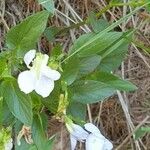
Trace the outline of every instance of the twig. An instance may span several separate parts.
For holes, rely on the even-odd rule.
[[[87,107],[89,120],[92,124],[92,117],[91,113],[90,106],[91,105],[87,104]]]
[[[136,127],[124,140],[115,150],[118,150],[122,148],[125,143],[126,145],[126,143],[135,132],[149,119],[149,116],[146,116],[148,117],[144,117],[146,118],[137,126]]]
[[[0,9],[1,9],[0,16],[0,22],[3,23],[4,26],[7,32],[9,29],[9,28],[4,18],[5,12],[5,1],[2,1],[2,5]]]

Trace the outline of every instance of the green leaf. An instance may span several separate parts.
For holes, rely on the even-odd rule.
[[[147,5],[146,9],[148,9],[146,10],[150,12],[150,4],[148,5]]]
[[[65,63],[64,69],[63,76],[62,74],[62,79],[66,82],[67,82],[68,85],[70,85],[76,80],[79,70],[79,61],[78,57],[74,57],[68,61],[66,65]]]
[[[56,35],[61,31],[61,28],[59,27],[54,26],[46,28],[46,31],[45,29],[44,34],[49,41],[53,41],[54,40]]]
[[[94,103],[105,99],[112,95],[117,91],[115,90],[130,91],[137,89],[136,86],[129,82],[121,79],[111,74],[104,72],[99,72],[94,74],[93,73],[92,77],[89,77],[88,80],[83,81],[83,80],[75,82],[71,87],[72,99],[75,101],[83,103]]]
[[[100,19],[96,21],[93,25],[93,29],[95,32],[96,33],[97,33],[107,28],[109,25],[108,21],[107,21],[103,19]]]
[[[6,36],[6,42],[9,49],[15,49],[17,51],[17,55],[19,56],[23,56],[25,53],[27,51],[35,47],[35,45],[38,40],[40,36],[43,32],[45,29],[47,22],[48,16],[49,18],[49,13],[46,11],[42,11],[30,16],[27,18],[22,22],[16,26],[10,29]]]
[[[60,44],[56,44],[58,45],[55,45],[55,48],[54,46],[51,53],[51,57],[55,57],[56,58],[62,54],[62,46]]]
[[[42,121],[43,125],[43,129],[46,130],[47,130],[48,126],[48,121],[49,123],[48,116],[45,112],[43,112],[40,114]]]
[[[1,113],[2,117],[2,121],[3,125],[8,126],[12,125],[14,121],[14,117],[10,111],[5,101],[3,103],[3,107]]]
[[[38,150],[36,146],[37,145],[32,144],[28,144],[23,137],[21,140],[21,145],[17,145],[19,144],[15,143],[15,150]]]
[[[46,137],[45,130],[44,132],[42,120],[40,116],[41,115],[35,115],[33,121],[32,130],[32,134],[33,140],[36,145],[38,149],[39,150],[40,150],[44,149],[45,145]]]
[[[132,91],[137,89],[137,87],[130,82],[125,80],[120,79],[119,77],[115,76],[112,74],[105,72],[98,72],[92,75],[95,77],[91,79],[96,80],[104,83],[113,88],[117,90],[126,91]]]
[[[54,0],[38,0],[39,4],[40,4],[48,11],[52,14],[54,14],[55,8],[54,4]]]
[[[79,65],[79,71],[78,75],[81,76],[86,75],[94,71],[100,63],[101,59],[102,58],[98,55],[92,55],[94,56],[86,57],[81,59]]]
[[[71,115],[72,116],[74,120],[85,120],[86,118],[86,107],[87,109],[86,105],[81,103],[72,101],[68,107],[67,114],[67,115]]]
[[[22,92],[20,90],[15,80],[11,80],[7,81],[8,80],[4,81],[3,80],[1,87],[2,85],[2,89],[3,97],[7,104],[9,109],[13,115],[17,118],[23,123],[28,126],[31,126],[32,122],[32,105],[30,97]]]
[[[104,50],[104,51],[100,53],[101,58],[101,62],[98,68],[101,71],[106,71],[108,72],[113,71],[118,68],[123,60],[123,59],[126,55],[128,48],[128,44],[129,44],[131,40],[128,38],[132,37],[132,35],[134,31],[130,31],[126,33],[121,36],[120,39],[119,39],[114,43],[109,48]]]
[[[47,147],[50,148],[47,150],[53,150],[54,141],[54,137],[51,137],[47,143]]]
[[[65,59],[61,62],[64,62],[69,59],[76,54],[80,52],[84,49],[86,48],[84,47],[89,47],[89,46],[94,44],[92,43],[96,43],[96,42],[100,37],[103,38],[103,36],[106,36],[104,35],[113,29],[121,23],[125,21],[131,16],[143,7],[149,4],[150,4],[150,2],[147,2],[147,3],[143,5],[140,7],[138,7],[134,10],[117,21],[115,22],[111,25],[102,31],[95,35],[92,39],[88,40],[88,41],[87,43],[84,37],[85,43],[86,44],[80,44],[83,46],[80,46],[76,49],[72,50],[74,51],[70,51],[70,55]],[[86,38],[88,39],[87,36]],[[80,41],[79,39],[78,41]]]
[[[40,115],[35,115],[34,118],[32,128],[32,134],[33,140],[35,144],[36,145],[38,150],[50,150],[52,145],[52,141],[47,139],[43,126],[43,123]]]
[[[23,136],[20,141],[21,142],[21,146],[20,144],[19,146],[16,139],[14,145],[15,143],[15,145],[14,149],[17,150],[38,150],[35,144],[34,143],[30,144],[29,145]],[[18,135],[21,130],[23,126],[23,124],[18,120],[16,120],[14,126],[13,125],[13,130],[16,136],[17,135]]]
[[[71,49],[69,53],[70,55],[76,51],[80,51],[77,53],[80,57],[84,57],[93,55],[98,53],[104,50],[108,47],[114,42],[122,36],[122,33],[120,32],[107,32],[109,33],[105,33],[105,35],[99,35],[99,37],[98,34],[90,33],[84,35],[78,38]],[[96,40],[93,42],[91,42],[92,41],[96,38]],[[98,36],[98,38],[95,37],[97,37]],[[91,44],[88,44],[89,43]]]
[[[91,23],[92,29],[93,29],[95,33],[97,33],[107,28],[109,25],[108,21],[107,21],[103,19],[97,19],[96,14],[92,12],[91,14],[90,12],[89,21],[90,25]]]
[[[51,112],[55,114],[57,111],[59,103],[60,94],[61,92],[60,81],[56,81],[55,83],[55,87],[51,94],[46,98],[43,99],[41,96],[37,96],[41,99],[42,104]]]
[[[119,45],[115,45],[108,50],[109,52],[109,50],[112,51],[112,52],[105,57],[102,57],[106,54],[104,53],[101,55],[102,59],[100,65],[98,67],[99,70],[102,71],[110,72],[113,71],[118,68],[121,64],[121,63],[126,55],[128,48],[128,44],[125,43],[120,45],[118,46]]]
[[[142,127],[140,128],[136,131],[134,135],[134,139],[137,140],[143,136],[147,133],[150,133],[150,127]]]
[[[81,80],[73,84],[72,88],[71,86],[71,90],[73,97],[72,95],[72,100],[83,103],[87,104],[88,103],[93,103],[104,100],[105,98],[109,98],[108,97],[113,95],[116,91],[115,89],[111,87],[106,84],[99,81],[89,80],[84,80],[86,81]]]

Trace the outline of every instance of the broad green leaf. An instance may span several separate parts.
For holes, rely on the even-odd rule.
[[[76,80],[79,70],[79,61],[78,57],[74,57],[68,61],[66,65],[65,63],[64,69],[63,76],[62,74],[62,79],[66,82],[67,82],[68,85],[70,85]]]
[[[107,32],[109,33],[105,33],[105,35],[99,35],[97,39],[96,37],[97,37],[98,34],[93,33],[89,33],[82,36],[77,39],[70,51],[69,53],[70,55],[76,51],[80,50],[78,53],[78,54],[80,57],[84,57],[94,55],[104,50],[117,40],[122,36],[122,33],[120,32]],[[93,42],[89,42],[91,41],[96,38],[96,40]],[[91,44],[88,44],[89,43]]]
[[[40,114],[43,125],[43,129],[46,131],[48,127],[49,120],[48,119],[48,115],[44,112],[43,112]]]
[[[30,144],[29,145],[23,136],[20,141],[21,142],[21,146],[20,144],[19,146],[16,139],[14,145],[15,145],[14,149],[17,150],[38,150],[35,144],[34,143]],[[13,127],[14,130],[13,130],[16,135],[18,135],[21,130],[23,126],[23,122],[22,124],[19,120],[16,119],[15,123]]]
[[[108,72],[113,71],[118,68],[123,60],[123,59],[126,55],[128,49],[128,45],[130,41],[130,39],[132,36],[134,31],[130,31],[126,33],[125,33],[114,43],[109,48],[104,50],[104,51],[100,53],[101,59],[102,57],[101,62],[98,68],[101,71],[106,71]]]
[[[55,8],[54,4],[54,0],[38,0],[39,4],[40,4],[48,11],[52,14],[54,14]]]
[[[95,15],[92,11],[92,13],[90,13],[89,19],[89,23],[90,23],[94,32],[97,33],[107,28],[109,25],[108,21],[107,21],[103,19],[97,19],[96,14]]]
[[[3,97],[7,104],[9,109],[13,115],[17,118],[23,123],[28,126],[31,126],[32,122],[32,105],[30,97],[22,92],[20,90],[15,80],[7,80],[9,81],[5,80],[7,81],[3,81],[1,87],[2,85],[2,89]]]
[[[45,146],[46,136],[45,132],[43,128],[43,123],[41,118],[40,115],[34,115],[33,123],[32,128],[32,134],[33,140],[38,149],[39,150],[45,149],[44,148]]]
[[[71,115],[73,118],[73,119],[77,121],[78,120],[85,120],[86,118],[86,105],[81,103],[72,101],[68,107],[67,114],[67,115]]]
[[[146,7],[147,11],[149,11],[150,13],[150,2]],[[141,0],[144,1],[145,4],[149,2],[149,0]]]
[[[101,59],[102,58],[98,55],[92,55],[94,56],[87,57],[80,59],[79,67],[79,71],[78,75],[81,76],[86,75],[94,71],[100,63]]]
[[[146,7],[147,11],[149,11],[150,13],[150,4]]]
[[[1,125],[6,126],[11,126],[12,125],[14,121],[14,117],[11,112],[10,112],[6,103],[3,97],[1,96],[3,96],[2,92],[2,88],[3,88],[0,84],[0,111],[1,109],[0,118],[0,127]]]
[[[19,133],[21,130],[23,126],[23,123],[19,120],[17,118],[14,124],[14,132],[18,134],[19,134]],[[17,142],[17,141],[16,140],[16,142]]]
[[[10,29],[6,36],[6,42],[9,49],[15,49],[17,51],[17,55],[19,56],[23,56],[25,52],[35,47],[35,45],[38,40],[40,36],[43,32],[45,29],[47,22],[48,16],[49,18],[49,13],[47,11],[43,11],[32,15],[27,18],[22,22],[16,26]]]
[[[46,28],[46,31],[45,29],[44,34],[49,41],[53,41],[54,40],[56,35],[61,31],[61,28],[59,27],[54,26]]]
[[[21,140],[21,145],[17,145],[19,144],[15,143],[15,150],[38,150],[35,144],[28,144],[23,137]]]
[[[74,54],[72,53],[76,53],[77,49],[81,47],[95,35],[95,33],[89,33],[81,35],[78,39],[76,39],[71,48],[69,51],[69,55]]]
[[[134,139],[137,140],[143,136],[147,133],[150,133],[150,127],[142,127],[138,129],[134,134]]]
[[[13,124],[15,118],[14,117],[10,111],[5,101],[3,103],[3,107],[1,113],[2,117],[2,121],[3,125],[8,126]]]
[[[93,25],[93,29],[95,32],[96,33],[97,33],[105,29],[109,26],[109,24],[106,20],[102,19],[100,19],[96,21]]]
[[[87,104],[88,103],[93,103],[104,100],[105,98],[109,98],[108,97],[113,95],[116,91],[115,89],[111,87],[106,84],[99,81],[89,80],[82,80],[80,81],[79,81],[73,84],[72,88],[71,86],[71,90],[73,97],[72,95],[72,100],[73,100],[78,102]]]
[[[116,76],[112,74],[105,72],[98,72],[92,75],[95,77],[91,79],[96,80],[104,83],[113,88],[117,90],[126,91],[132,91],[137,89],[137,87],[130,82],[125,80],[123,80]]]
[[[47,142],[47,146],[49,149],[47,150],[53,150],[54,141],[54,137],[51,137]]]
[[[75,102],[76,101],[83,103],[94,103],[105,99],[114,94],[116,90],[129,91],[131,91],[137,89],[133,84],[127,81],[121,79],[111,74],[104,72],[99,72],[101,73],[97,73],[93,74],[91,78],[89,77],[90,80],[86,80],[84,81],[82,80],[74,83],[71,88],[72,98]]]
[[[55,114],[56,113],[58,108],[60,95],[61,91],[61,89],[60,85],[61,85],[60,81],[56,81],[55,83],[55,87],[51,94],[47,97],[43,99],[41,96],[38,96],[40,99],[43,105],[51,112]]]
[[[33,140],[35,144],[36,145],[38,150],[50,150],[51,148],[52,143],[50,139],[49,141],[46,136],[46,134],[43,127],[43,123],[40,115],[35,115],[34,118],[32,128],[32,134]]]
[[[41,98],[36,92],[32,91],[34,92],[30,93],[30,96],[32,100],[32,109],[36,112],[40,111],[43,106],[41,100]]]
[[[105,54],[106,53],[101,54],[102,60],[101,58],[100,66],[99,64],[98,68],[100,71],[104,71],[108,72],[113,71],[118,68],[121,64],[121,63],[123,60],[123,59],[126,55],[128,48],[128,44],[126,43],[122,44],[121,42],[121,45],[117,45],[117,44],[113,46],[109,49],[108,48],[108,52],[109,50],[111,51],[107,56],[103,57]]]
[[[60,56],[62,53],[62,46],[60,44],[56,44],[58,45],[55,45],[55,48],[54,46],[51,52],[51,55],[50,60],[51,58],[51,57],[57,59],[59,55]]]
[[[134,10],[117,21],[115,22],[111,25],[102,31],[97,34],[87,42],[83,41],[86,43],[81,45],[83,46],[80,46],[71,52],[70,50],[70,55],[65,59],[61,62],[64,62],[72,57],[76,54],[80,52],[82,52],[82,50],[96,42],[101,36],[103,38],[104,35],[113,29],[121,23],[125,21],[135,13],[143,7],[144,7],[149,4],[150,4],[150,2],[146,2],[148,3],[144,4],[140,7],[138,7]],[[88,39],[87,36],[86,38]]]

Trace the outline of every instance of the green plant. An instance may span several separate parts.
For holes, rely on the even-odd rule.
[[[67,116],[78,123],[85,119],[86,113],[86,104],[102,101],[116,93],[116,90],[125,91],[132,91],[137,89],[135,85],[111,73],[119,67],[127,52],[128,45],[130,44],[134,29],[126,32],[115,32],[113,29],[131,16],[141,8],[147,5],[147,3],[138,3],[139,7],[119,20],[105,28],[98,28],[97,24],[105,23],[100,20],[91,20],[89,21],[93,28],[93,32],[88,33],[81,36],[77,39],[69,49],[68,54],[62,52],[61,48],[55,47],[54,48],[50,56],[34,50],[34,54],[29,55],[28,59],[24,58],[32,51],[29,50],[37,49],[36,45],[41,35],[45,30],[45,35],[48,35],[53,28],[46,28],[48,18],[55,12],[54,4],[52,0],[46,1],[37,0],[48,10],[46,10],[33,14],[14,27],[10,29],[6,36],[6,51],[2,51],[0,54],[0,104],[1,111],[0,118],[0,126],[3,127],[10,126],[14,129],[12,134],[18,135],[18,138],[14,138],[15,150],[27,150],[25,149],[34,150],[49,150],[52,146],[54,137],[49,138],[47,135],[47,123],[48,117],[44,110],[46,108],[58,119],[65,121],[65,117]],[[27,91],[23,90],[19,80],[18,75],[25,70],[28,70],[34,77],[32,78],[25,78],[24,85],[29,88],[29,83],[40,76],[44,76],[44,80],[39,84],[40,90],[35,87]],[[51,84],[51,90],[45,95],[41,94],[42,87],[43,85],[43,89],[50,87],[44,82]],[[62,74],[56,79],[56,72]],[[50,40],[55,38],[55,34],[53,34]],[[109,7],[116,5],[111,2]],[[38,84],[36,81],[32,84]],[[55,31],[52,33],[60,33]],[[54,80],[56,80],[54,87]],[[48,2],[51,5],[47,5]],[[27,67],[24,65],[24,61]],[[2,142],[1,145],[4,146]]]

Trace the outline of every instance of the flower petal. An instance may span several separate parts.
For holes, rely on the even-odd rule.
[[[99,138],[96,136],[92,134],[90,134],[86,140],[86,150],[106,150],[108,149],[105,149],[104,144],[104,139],[103,138]]]
[[[46,54],[42,54],[42,66],[46,66],[48,62],[49,56]]]
[[[78,140],[80,141],[85,140],[88,136],[89,135],[88,132],[87,132],[80,126],[76,124],[73,124],[72,126],[72,130],[73,130],[71,134],[73,135],[71,136],[73,136]]]
[[[109,140],[105,138],[104,145],[105,149],[108,150],[112,150],[113,149],[113,145]]]
[[[18,77],[18,82],[20,90],[27,94],[33,91],[34,89],[36,80],[35,75],[33,72],[29,71],[23,71],[25,72],[21,72]]]
[[[51,67],[45,66],[42,68],[42,74],[49,78],[53,80],[58,80],[60,77],[61,76],[59,72],[50,68]]]
[[[100,131],[94,124],[90,123],[86,123],[84,126],[86,130],[92,133],[99,134],[100,134]]]
[[[75,150],[75,149],[77,142],[76,138],[71,135],[70,136],[71,146],[71,150]]]
[[[41,76],[37,82],[36,81],[35,91],[44,98],[49,96],[49,95],[52,91],[54,88],[54,81],[44,76]]]
[[[29,66],[29,65],[35,57],[36,54],[36,50],[32,49],[34,50],[31,50],[25,54],[24,59],[24,61],[28,68]]]

